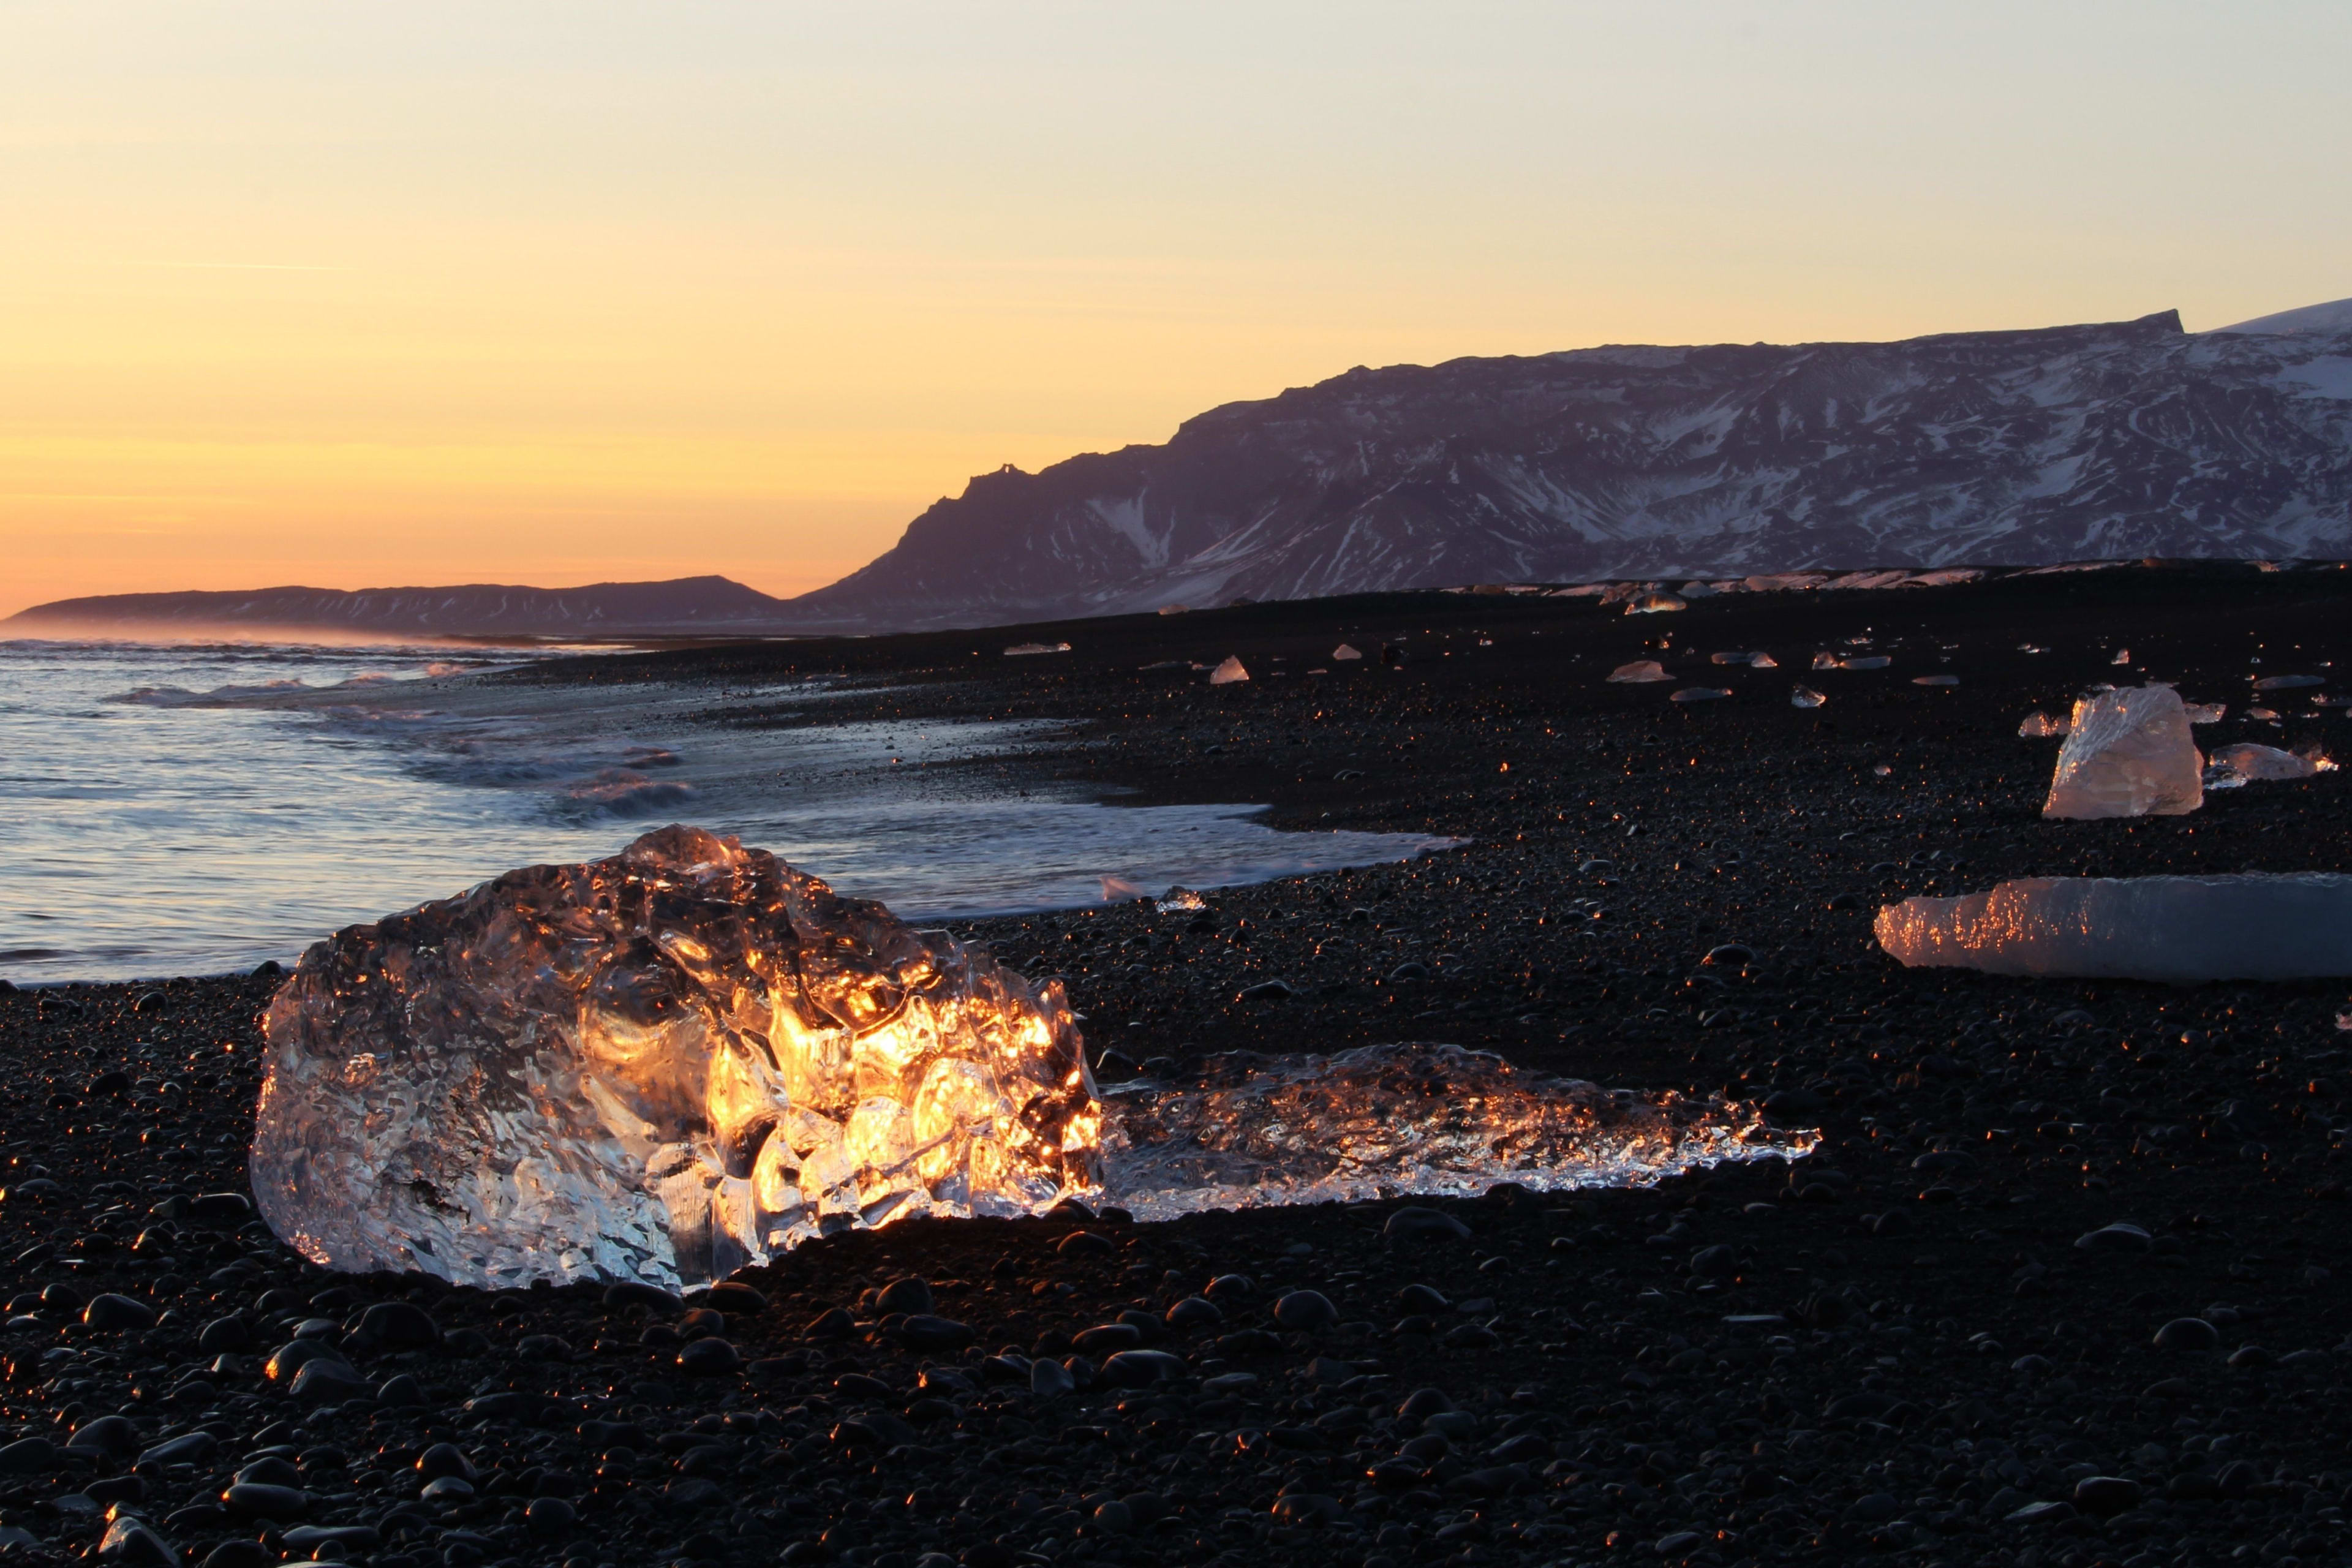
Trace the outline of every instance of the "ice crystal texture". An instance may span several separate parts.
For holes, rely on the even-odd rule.
[[[1138,1083],[1099,1100],[1059,985],[1035,986],[941,933],[917,931],[762,852],[694,828],[670,826],[597,863],[527,868],[313,945],[272,1000],[264,1023],[268,1055],[250,1164],[259,1211],[278,1235],[315,1261],[346,1270],[417,1270],[473,1286],[632,1279],[674,1288],[719,1278],[817,1236],[912,1216],[1034,1214],[1066,1196],[1122,1202],[1145,1215],[1347,1196],[1475,1192],[1499,1181],[1559,1188],[1644,1180],[1718,1160],[1804,1152],[1811,1136],[1769,1131],[1751,1108],[1614,1093],[1583,1083],[1517,1074],[1497,1058],[1448,1047],[1387,1046],[1280,1062],[1228,1058],[1200,1089]]]
[[[2249,783],[2300,779],[2336,769],[2336,764],[2323,754],[2305,754],[2249,742],[2239,742],[2218,749],[2210,757],[2202,785],[2207,790],[2235,788]]]
[[[1202,1210],[1412,1195],[1474,1194],[1507,1180],[1538,1191],[1641,1183],[1716,1163],[1809,1152],[1814,1134],[1770,1130],[1752,1107],[1611,1090],[1586,1082],[1519,1073],[1497,1057],[1446,1044],[1360,1047],[1328,1057],[1219,1058],[1201,1088],[1171,1089],[1139,1080],[1107,1092],[1104,1195],[1143,1218],[1162,1218]]]
[[[2202,760],[2190,735],[2189,716],[2179,693],[2168,686],[2153,685],[2102,692],[2076,702],[2043,810],[2044,816],[2074,819],[2187,814],[2202,805]]]
[[[268,1054],[250,1164],[260,1212],[278,1235],[312,1259],[343,1269],[418,1269],[462,1283],[636,1278],[671,1286],[714,1279],[817,1235],[918,1215],[1021,1215],[1093,1184],[1097,1117],[1078,1034],[1057,984],[1034,988],[978,951],[899,923],[877,904],[845,898],[767,854],[691,827],[649,833],[613,859],[513,871],[457,898],[342,931],[311,948],[272,1001],[264,1023]]]
[[[2140,979],[2183,984],[2225,979],[2277,980],[2352,974],[2352,876],[2334,873],[2248,874],[2193,877],[2157,876],[2128,879],[2044,878],[2006,881],[1985,892],[1950,898],[1911,898],[1879,911],[1874,931],[1884,950],[1907,966],[1968,967],[1996,973]]]

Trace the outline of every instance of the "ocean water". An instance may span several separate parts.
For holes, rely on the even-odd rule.
[[[0,641],[0,976],[20,983],[227,973],[272,958],[287,963],[331,930],[455,893],[513,866],[606,856],[650,826],[678,820],[731,834],[909,918],[932,920],[1097,904],[1125,883],[1158,894],[1173,884],[1204,889],[1407,858],[1445,842],[1410,835],[1277,832],[1253,819],[1250,805],[1128,807],[1021,784],[1011,762],[1040,737],[1020,726],[833,724],[749,731],[708,724],[709,688],[583,689],[502,681],[497,676],[548,649]],[[821,716],[842,689],[814,679],[750,692]]]

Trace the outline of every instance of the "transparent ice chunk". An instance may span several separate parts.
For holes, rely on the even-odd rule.
[[[1249,1071],[1231,1059],[1206,1089],[1174,1090],[1146,1084],[1100,1100],[1059,984],[1034,985],[942,933],[918,931],[760,851],[694,828],[668,826],[602,862],[527,868],[313,945],[272,1000],[263,1022],[268,1055],[249,1165],[259,1212],[279,1237],[314,1261],[344,1270],[419,1270],[471,1286],[636,1279],[676,1289],[764,1260],[815,1237],[918,1216],[1038,1213],[1066,1195],[1119,1200],[1154,1214],[1360,1194],[1472,1192],[1500,1179],[1553,1187],[1644,1179],[1706,1161],[1805,1152],[1809,1135],[1770,1131],[1750,1107],[1612,1093],[1587,1084],[1518,1075],[1497,1058],[1449,1047],[1378,1047]]]
[[[979,951],[898,922],[878,904],[845,899],[767,854],[694,828],[650,833],[610,860],[512,871],[462,896],[342,931],[311,948],[272,1001],[264,1021],[268,1053],[250,1166],[259,1211],[281,1237],[313,1259],[342,1269],[414,1269],[482,1286],[546,1279],[642,1279],[670,1286],[717,1278],[820,1234],[917,1215],[1021,1215],[1093,1182],[1096,1111],[1079,1035],[1057,983],[1034,987]]]
[[[2168,686],[2153,685],[2105,691],[2076,702],[2043,810],[2044,816],[2075,819],[2187,814],[2201,805],[2202,760],[2189,732],[2189,721],[2179,693]]]
[[[2207,790],[2240,787],[2248,783],[2299,779],[2335,770],[2337,765],[2322,752],[2301,753],[2250,742],[2240,742],[2221,748],[2210,754],[2202,784]]]
[[[1208,684],[1220,685],[1247,681],[1252,678],[1237,656],[1228,656],[1209,674]]]
[[[1362,652],[1350,645],[1343,643],[1335,647],[1329,658],[1335,661],[1347,661],[1360,660],[1363,657]]]
[[[1475,1194],[1503,1180],[1542,1191],[1644,1182],[1709,1163],[1810,1152],[1815,1134],[1770,1129],[1755,1107],[1609,1090],[1587,1082],[1520,1073],[1497,1057],[1449,1045],[1404,1044],[1358,1047],[1330,1056],[1280,1059],[1239,1055],[1215,1059],[1204,1086],[1176,1090],[1139,1079],[1108,1091],[1103,1196],[1148,1219],[1213,1209],[1417,1195]]]
[[[1823,694],[1801,684],[1792,685],[1790,695],[1790,706],[1801,709],[1818,708],[1825,704],[1826,699]]]
[[[2129,879],[2044,878],[2005,881],[1988,891],[1951,898],[1912,898],[1880,910],[1874,933],[1885,951],[1907,966],[1965,967],[1998,973],[2138,979],[2184,984],[2223,979],[2277,980],[2352,974],[2352,875],[2332,873],[2246,874],[2197,877],[2157,876]]]
[[[1627,615],[1647,614],[1679,611],[1687,607],[1686,601],[1675,594],[1652,591],[1628,602],[1625,611]]]
[[[1664,681],[1673,679],[1658,661],[1646,659],[1633,661],[1617,667],[1606,679],[1612,683],[1642,683]]]
[[[2069,731],[2070,721],[2065,718],[2056,718],[2038,710],[2028,715],[2021,722],[2017,732],[2021,738],[2041,739],[2064,735]]]

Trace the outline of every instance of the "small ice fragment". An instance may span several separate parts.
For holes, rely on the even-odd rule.
[[[1803,709],[1811,709],[1822,706],[1827,701],[1823,694],[1799,683],[1791,688],[1790,702],[1793,707]]]
[[[2200,704],[2185,702],[2184,710],[2191,725],[2209,724],[2221,721],[2226,715],[2228,705],[2224,703]]]
[[[1956,676],[1945,674],[1914,677],[1912,684],[1933,687],[1958,687],[1960,683],[1960,679]]]
[[[1732,694],[1730,689],[1694,687],[1678,689],[1670,695],[1669,700],[1675,703],[1692,703],[1729,698]]]
[[[1749,660],[1750,668],[1768,669],[1779,668],[1775,659],[1768,653],[1759,651],[1754,654]]]
[[[2019,651],[2032,655],[2037,655],[2047,651],[2045,647],[2030,643],[2019,644]]]
[[[1606,679],[1612,683],[1641,683],[1664,681],[1673,679],[1657,660],[1637,660],[1618,667]]]
[[[1721,666],[1746,666],[1750,665],[1757,655],[1744,651],[1717,651],[1709,656],[1710,663]]]
[[[1072,651],[1069,642],[1051,644],[1031,642],[1009,646],[1003,651],[1005,656],[1012,657],[1041,655]]]
[[[2322,752],[2307,755],[2251,742],[2240,742],[2219,749],[2210,755],[2205,777],[2206,788],[2231,787],[2247,783],[2298,779],[2334,770],[2337,765]],[[2217,783],[2217,776],[2225,777],[2228,782]]]
[[[1237,656],[1228,656],[1209,674],[1208,684],[1213,686],[1249,681],[1250,675]]]
[[[1837,656],[1832,653],[1823,651],[1816,653],[1811,663],[1811,668],[1816,671],[1832,670],[1841,668],[1841,663]]]
[[[2070,728],[2069,719],[2056,718],[2038,710],[2027,716],[2021,722],[2017,732],[2021,738],[2047,738],[2067,734]]]
[[[1874,929],[1883,949],[1906,966],[1967,967],[1997,973],[2138,979],[2182,984],[2227,979],[2281,980],[2352,974],[2352,876],[2336,873],[2248,874],[2196,877],[2158,876],[2127,879],[2038,878],[2003,882],[1988,891],[1952,898],[1913,898],[1880,910]]]
[[[1874,775],[1880,777],[1891,776],[1893,770],[1891,764],[1884,763],[1874,764],[1872,771]]]
[[[1108,874],[1097,876],[1103,902],[1119,902],[1131,901],[1147,896],[1140,886],[1124,878]]]
[[[2325,678],[2314,675],[2280,675],[2259,679],[2252,683],[2252,689],[2259,691],[2301,689],[2325,685]]]
[[[2339,1011],[2335,1016],[2335,1025],[2338,1032],[2352,1032],[2352,1011]]]
[[[2076,703],[2042,813],[2046,817],[2075,819],[2187,814],[2200,805],[2202,761],[2190,736],[2184,704],[2170,686],[2152,685],[2102,693]]]
[[[1887,668],[1891,663],[1891,657],[1883,655],[1874,655],[1862,657],[1850,657],[1841,660],[1838,668],[1849,670],[1866,670]]]
[[[2112,665],[2122,666],[2131,664],[2131,656],[2128,647],[2118,650],[2110,661]]]
[[[1721,591],[1705,582],[1694,580],[1682,584],[1677,591],[1685,600],[1695,599],[1718,595]]]
[[[1155,906],[1160,913],[1197,912],[1206,910],[1208,902],[1200,892],[1181,886],[1171,886]]]
[[[2251,721],[2276,722],[2279,717],[2275,711],[2265,707],[2256,706],[2249,708],[2246,717]]]
[[[1659,592],[1643,595],[1629,602],[1625,613],[1629,615],[1679,611],[1687,607],[1685,600],[1674,594]]]
[[[1362,653],[1352,646],[1343,643],[1334,649],[1330,657],[1335,661],[1345,661],[1360,660],[1363,657]]]

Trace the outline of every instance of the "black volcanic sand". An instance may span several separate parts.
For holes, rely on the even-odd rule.
[[[2097,681],[2162,678],[2232,709],[2202,740],[2330,741],[2345,721],[2283,690],[2284,725],[2243,721],[2250,673],[2328,673],[2352,574],[2149,568],[1922,592],[1735,597],[1638,618],[1586,601],[1415,595],[556,666],[535,679],[707,679],[728,722],[799,722],[741,693],[791,676],[847,676],[840,717],[1048,719],[1061,739],[943,772],[942,788],[1004,776],[1132,787],[1131,801],[1268,801],[1284,825],[1439,831],[1470,842],[1426,860],[1213,893],[1201,916],[1136,905],[970,926],[1014,963],[1066,976],[1097,1048],[1180,1079],[1208,1055],[1424,1037],[1496,1048],[1527,1068],[1759,1099],[1823,1132],[1820,1154],[1626,1190],[1435,1203],[1469,1234],[1385,1226],[1400,1205],[1258,1211],[1179,1221],[920,1222],[814,1246],[759,1272],[719,1321],[587,1289],[495,1295],[309,1268],[220,1194],[241,1193],[262,978],[0,995],[10,1300],[0,1520],[33,1563],[80,1553],[121,1507],[195,1563],[2321,1563],[2347,1561],[2348,1166],[2333,1129],[2352,1115],[2336,984],[2165,987],[1902,971],[1871,945],[1870,911],[1889,899],[2038,873],[2338,868],[2344,775],[2221,793],[2189,818],[2059,825],[2037,816],[2056,743],[2015,739],[2019,719]],[[1076,1355],[1079,1382],[1123,1340],[1181,1356],[1173,1382],[1037,1399],[1013,1358]],[[339,1342],[354,1374],[299,1401],[261,1363],[298,1333]],[[869,1293],[911,1276],[973,1341],[904,1320],[921,1301]],[[1865,635],[1889,669],[1811,672],[1812,653]],[[1674,683],[1613,687],[1610,668],[1660,657]],[[1255,679],[1212,689],[1197,669],[1232,653]],[[420,1500],[425,1476],[464,1469],[471,1495]],[[1707,653],[1759,647],[1780,668],[1712,666]],[[1004,644],[1068,639],[1072,653],[1006,659]],[[1731,700],[1675,706],[1671,690],[1727,687]],[[725,1342],[680,1357],[679,1338],[723,1326]],[[1797,681],[1829,695],[1819,710],[1788,705]]]

